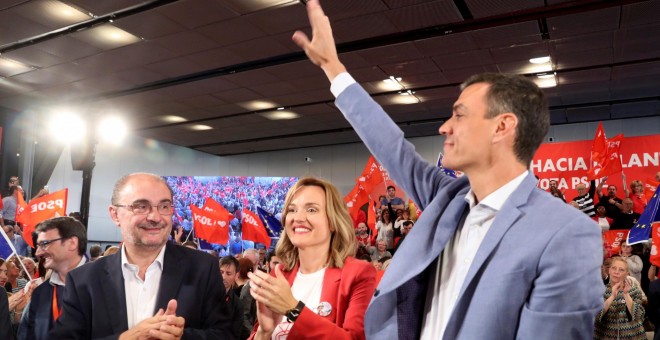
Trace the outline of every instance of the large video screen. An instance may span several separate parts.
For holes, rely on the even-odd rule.
[[[173,221],[173,233],[179,226],[183,227],[184,233],[182,240],[194,240],[204,249],[212,249],[218,252],[219,256],[234,255],[241,253],[244,249],[255,248],[254,242],[242,239],[241,215],[244,208],[255,213],[259,207],[272,214],[279,220],[283,209],[285,197],[290,187],[297,183],[298,177],[292,177],[201,176],[163,176],[173,190],[175,214]],[[195,239],[192,232],[193,226],[193,220],[190,203],[201,208],[205,203],[207,198],[211,198],[221,204],[234,216],[230,221],[230,240],[228,244],[209,244],[203,240]],[[271,249],[275,246],[278,237],[274,235]]]

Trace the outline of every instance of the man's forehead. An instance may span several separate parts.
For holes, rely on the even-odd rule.
[[[225,271],[235,271],[236,269],[235,265],[233,264],[224,264],[226,265],[222,265],[220,268]]]
[[[133,195],[133,196],[146,194],[153,195],[159,195],[164,196],[158,200],[160,200],[172,198],[168,187],[162,182],[150,176],[136,175],[128,180],[120,192],[120,196]],[[131,197],[134,199],[140,199],[145,197]]]
[[[59,231],[57,228],[53,228],[46,231],[39,232],[37,235],[37,239],[40,240],[52,238],[58,238],[60,234],[59,235]]]

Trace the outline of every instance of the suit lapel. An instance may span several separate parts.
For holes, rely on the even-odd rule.
[[[164,257],[163,270],[160,283],[159,291],[157,297],[154,315],[159,308],[166,309],[168,303],[170,299],[174,299],[178,294],[179,288],[183,279],[185,268],[180,267],[179,263],[182,255],[177,246],[167,242]]]
[[[337,299],[340,282],[342,271],[342,269],[334,267],[328,267],[325,271],[323,281],[323,283],[320,300],[321,303],[326,302],[330,304],[332,308],[329,315],[320,315],[325,317],[334,322],[337,316]],[[309,306],[309,308],[315,308],[318,306]]]
[[[103,293],[106,300],[105,306],[108,312],[107,316],[112,325],[113,332],[118,333],[125,331],[128,327],[124,281],[121,266],[121,251],[109,257],[105,264],[105,278],[100,280]]]
[[[439,221],[435,222],[425,222],[433,224],[429,227],[424,229],[415,229],[406,237],[406,241],[401,246],[395,255],[396,261],[391,262],[379,285],[382,295],[402,285],[423,271],[434,261],[438,258],[449,240],[454,235],[467,206],[465,196],[469,188],[466,187],[455,196],[444,210]],[[420,249],[429,249],[425,256],[420,257]],[[419,221],[419,225],[425,225]],[[425,218],[423,213],[421,218]],[[409,259],[415,259],[413,262]]]
[[[459,296],[459,302],[465,291],[466,288],[475,277],[478,272],[507,232],[521,215],[520,207],[525,205],[532,191],[537,186],[534,177],[530,173],[509,197],[497,214],[493,223],[484,238],[476,254],[473,262],[469,269],[461,289]]]

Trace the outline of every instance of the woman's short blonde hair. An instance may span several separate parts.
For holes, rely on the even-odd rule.
[[[285,270],[292,270],[294,266],[298,263],[298,250],[292,243],[286,232],[286,217],[288,213],[287,207],[291,204],[293,197],[302,187],[311,186],[319,187],[324,190],[326,201],[326,213],[331,236],[328,266],[341,268],[344,264],[345,259],[350,256],[354,256],[356,249],[356,244],[355,233],[352,220],[342,199],[336,187],[329,182],[318,178],[307,177],[299,180],[288,192],[285,201],[281,220],[284,227],[284,231],[281,235],[276,247],[276,256],[280,259]]]

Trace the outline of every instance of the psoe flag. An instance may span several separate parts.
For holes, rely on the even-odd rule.
[[[628,244],[633,244],[647,241],[651,233],[651,225],[655,222],[660,221],[660,217],[658,213],[658,210],[660,203],[659,195],[660,191],[660,187],[658,187],[636,224],[632,228],[628,236]]]
[[[272,240],[268,235],[264,226],[260,219],[252,212],[246,209],[243,209],[242,230],[242,234],[243,240],[249,240],[254,242],[263,243],[266,247],[266,249],[270,248]]]
[[[45,195],[31,201],[26,206],[20,194],[17,206],[17,214],[16,221],[22,224],[23,230],[23,237],[27,244],[34,248],[32,237],[32,233],[34,232],[36,225],[45,220],[55,217],[66,216],[68,189],[64,189],[53,193]]]

